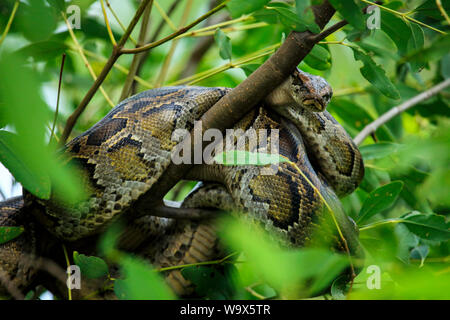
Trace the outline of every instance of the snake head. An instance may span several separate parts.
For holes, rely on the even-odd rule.
[[[297,68],[280,86],[279,86],[266,98],[266,102],[274,108],[290,106],[296,106],[314,112],[321,112],[325,110],[332,97],[333,92],[331,87],[325,79],[302,71]]]
[[[313,112],[323,112],[331,99],[333,93],[331,87],[325,79],[319,76],[312,75],[296,68],[293,74],[288,78],[292,98],[297,104]]]

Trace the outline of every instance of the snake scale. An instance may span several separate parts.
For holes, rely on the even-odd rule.
[[[124,100],[89,130],[72,140],[65,147],[64,160],[82,169],[81,174],[89,194],[89,199],[73,205],[62,204],[54,199],[45,201],[26,195],[24,205],[21,197],[0,204],[0,225],[20,225],[20,216],[27,207],[31,208],[39,226],[61,240],[75,242],[100,233],[113,221],[122,216],[139,216],[130,223],[123,236],[134,249],[139,246],[141,254],[157,267],[199,262],[216,258],[221,250],[215,231],[214,221],[188,221],[152,216],[151,212],[135,213],[133,205],[138,201],[154,201],[150,189],[162,176],[170,163],[172,153],[178,142],[171,138],[177,129],[192,130],[195,121],[231,89],[216,87],[187,87],[181,86],[148,90]],[[252,165],[225,166],[219,163],[195,165],[185,178],[191,180],[203,181],[184,201],[182,206],[189,208],[217,208],[242,212],[247,219],[262,226],[284,245],[296,247],[308,244],[314,232],[322,231],[322,237],[329,237],[321,222],[324,218],[323,199],[331,205],[351,253],[361,255],[357,231],[340,206],[338,197],[351,193],[361,182],[364,172],[362,157],[352,139],[340,125],[325,109],[332,96],[331,86],[323,79],[297,69],[262,102],[235,125],[234,129],[279,130],[278,153],[290,161],[277,164],[275,174],[261,174],[261,167]],[[8,244],[0,245],[0,257],[6,259],[6,272],[19,288],[25,287],[23,276],[24,268],[11,252],[20,253],[19,247],[30,249],[29,241],[36,241],[31,234],[26,232]],[[177,294],[186,294],[190,286],[178,270],[167,274],[167,281]],[[269,138],[251,146],[253,152],[270,152],[271,144]],[[334,236],[334,245],[342,250],[342,243]],[[30,271],[25,279],[31,279],[34,273]],[[30,238],[24,243],[25,236]]]

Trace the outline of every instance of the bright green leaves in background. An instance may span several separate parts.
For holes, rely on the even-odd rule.
[[[79,254],[77,251],[73,251],[73,257],[74,263],[80,267],[81,273],[83,276],[89,279],[97,278],[107,276],[109,273],[108,267],[105,261],[99,257],[91,256],[87,256],[83,254]]]
[[[217,29],[215,33],[215,34],[214,38],[219,48],[219,54],[222,59],[231,61],[232,53],[231,39],[221,30]]]
[[[340,0],[328,0],[336,10],[338,12],[342,15],[344,19],[348,21],[352,26],[358,30],[366,30],[366,18],[364,15],[362,10],[365,5],[359,1],[355,0],[348,0],[344,1]]]
[[[76,174],[67,167],[62,165],[55,156],[56,150],[46,145],[47,126],[51,124],[52,114],[41,97],[39,81],[31,69],[24,65],[25,61],[18,55],[13,55],[3,52],[0,61],[0,73],[4,79],[9,79],[0,83],[0,116],[3,128],[6,124],[13,129],[14,133],[4,130],[0,130],[0,160],[23,186],[27,190],[36,196],[43,199],[49,199],[52,193],[61,200],[73,202],[81,199],[83,195],[83,188]]]
[[[392,99],[399,99],[400,97],[399,92],[386,75],[382,67],[374,62],[372,58],[360,50],[356,48],[352,47],[354,51],[354,55],[355,59],[363,62],[363,66],[361,68],[361,73],[364,77],[367,80],[382,93],[388,97]]]
[[[124,276],[124,279],[115,280],[114,291],[119,299],[134,300],[141,300],[145,299],[160,300],[174,299],[175,295],[171,292],[158,273],[154,271],[150,265],[144,261],[134,257],[129,256],[125,256],[120,259],[121,272]]]
[[[48,1],[40,0],[34,0],[27,3],[21,3],[19,12],[18,10],[17,22],[19,26],[23,31],[24,36],[31,41],[40,41],[45,40],[50,37],[50,36],[56,28],[57,23],[56,20],[56,15],[60,14],[46,2]]]
[[[387,209],[393,205],[402,190],[403,184],[401,181],[396,181],[385,185],[371,192],[363,203],[356,222],[360,225],[369,219],[374,215],[382,211]]]
[[[231,0],[227,3],[227,7],[230,12],[230,14],[232,18],[236,18],[244,14],[247,14],[255,11],[260,9],[266,5],[270,0],[251,0],[247,1],[235,0]]]
[[[112,285],[114,292],[119,299],[134,300],[151,299],[176,299],[175,295],[170,290],[160,274],[149,264],[144,260],[140,258],[118,250],[117,247],[118,238],[123,230],[123,228],[118,222],[111,225],[103,235],[99,243],[99,251],[106,260],[119,266],[121,277],[120,279],[109,279],[114,282]],[[88,261],[93,272],[104,270],[103,263],[97,257],[88,257]]]
[[[266,233],[254,226],[250,227],[245,221],[229,219],[221,223],[220,233],[230,247],[239,252],[243,253],[242,258],[245,258],[245,263],[235,264],[241,276],[241,285],[246,286],[252,285],[258,278],[263,280],[278,292],[285,298],[298,298],[316,294],[330,285],[333,280],[347,267],[349,262],[347,257],[319,248],[315,248],[292,250],[281,249],[268,238]]]

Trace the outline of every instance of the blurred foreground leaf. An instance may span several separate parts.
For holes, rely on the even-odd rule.
[[[0,229],[0,244],[3,244],[12,240],[19,236],[24,230],[24,228],[22,227],[15,227],[17,226],[11,227],[5,226],[1,226]]]

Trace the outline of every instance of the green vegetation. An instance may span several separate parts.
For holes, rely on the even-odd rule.
[[[224,259],[205,264],[180,268],[184,277],[194,282],[197,294],[206,299],[291,299],[312,297],[322,299],[450,299],[450,100],[448,87],[435,95],[421,101],[378,127],[375,132],[361,138],[360,148],[366,167],[364,180],[356,191],[342,200],[344,211],[358,223],[366,257],[359,274],[350,282],[339,274],[351,265],[347,256],[322,249],[279,250],[257,230],[233,219],[225,219],[219,232],[233,254]],[[51,0],[13,1],[0,2],[0,161],[24,188],[39,198],[47,199],[54,194],[67,202],[78,201],[84,194],[76,170],[68,168],[58,150],[69,116],[79,107],[95,80],[108,65],[114,43],[118,44],[138,7],[137,1]],[[163,1],[154,0],[148,25],[149,33],[142,37],[142,17],[123,48],[131,51],[114,61],[92,99],[77,119],[70,138],[80,134],[104,117],[124,94],[124,87],[132,88],[125,95],[157,87],[173,85],[190,85],[235,87],[264,62],[280,45],[292,30],[320,32],[310,6],[322,2],[317,0],[278,1],[260,0],[218,2],[202,0]],[[379,6],[380,28],[369,30],[365,21],[375,13],[364,14],[362,9],[374,3],[364,0],[329,0],[337,11],[328,26],[346,18],[349,24],[318,43],[299,66],[302,70],[324,77],[333,86],[334,94],[328,109],[349,133],[354,138],[369,124],[394,107],[450,78],[450,2],[429,0],[385,1]],[[148,263],[113,247],[118,229],[111,229],[104,236],[98,258],[75,252],[70,258],[88,278],[105,278],[104,290],[113,290],[120,299],[169,299],[174,297],[159,275],[166,270],[154,270]],[[165,197],[171,200],[181,200],[192,187],[192,183],[181,183]],[[22,232],[21,228],[1,227],[0,243],[11,240]],[[153,43],[145,61],[134,54],[135,43],[142,44]],[[111,278],[105,260],[117,263],[125,277],[121,279]],[[66,9],[75,4],[80,10],[80,29],[66,29],[74,20],[73,12]],[[214,8],[218,11],[188,30],[180,30]],[[57,109],[57,95],[63,54],[66,54],[62,77],[61,98]],[[379,289],[374,280],[379,270]],[[216,8],[225,2],[227,8]]]

